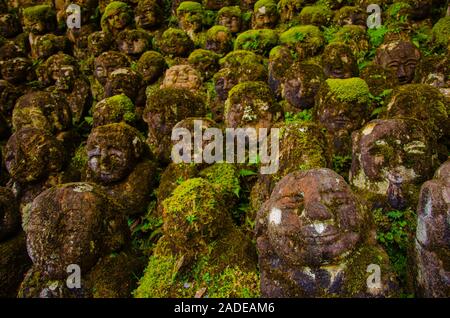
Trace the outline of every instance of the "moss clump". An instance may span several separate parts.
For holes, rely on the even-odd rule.
[[[281,34],[279,39],[281,44],[285,44],[290,48],[295,50],[299,58],[307,58],[316,55],[320,49],[324,46],[325,40],[319,28],[315,26],[311,25],[306,25],[300,26],[293,27]]]
[[[177,57],[184,57],[188,55],[190,51],[192,51],[194,47],[194,43],[191,39],[187,34],[187,33],[180,29],[172,28],[168,28],[162,35],[159,41],[158,40],[158,45],[162,53],[166,55]]]
[[[227,224],[228,215],[218,189],[215,185],[201,178],[193,178],[181,183],[163,203],[164,232],[168,239],[176,248],[176,250],[187,254],[191,259],[206,248],[206,244],[211,241],[219,235],[222,228]]]
[[[253,52],[245,50],[236,50],[232,52],[231,52],[219,61],[220,66],[223,68],[238,68],[246,64],[259,64],[261,61],[260,57],[259,57]]]
[[[344,79],[331,79],[325,80],[329,88],[331,93],[335,95],[338,100],[344,102],[348,102],[355,101],[359,103],[368,103],[370,99],[370,91],[368,86],[366,82],[360,78],[356,78]]]
[[[277,33],[273,30],[269,29],[264,29],[260,30],[249,30],[240,34],[235,41],[234,50],[248,50],[256,53],[262,55],[267,55],[272,48],[277,45],[278,41]]]
[[[51,6],[43,4],[44,5],[38,5],[26,8],[23,11],[23,16],[29,21],[45,21],[56,17],[56,13],[55,12],[52,8]]]
[[[242,12],[239,6],[231,6],[229,7],[224,7],[218,11],[217,18],[217,20],[219,20],[221,16],[237,17],[241,17]]]
[[[271,11],[276,12],[277,10],[277,4],[272,0],[260,0],[256,2],[254,6],[254,10],[255,12],[259,10],[264,7],[266,8],[266,10],[270,12]]]
[[[122,11],[127,13],[130,17],[131,19],[131,9],[129,5],[123,2],[119,1],[113,1],[107,6],[101,18],[101,25],[103,30],[108,30],[108,26],[106,24],[106,20]]]
[[[239,197],[240,189],[240,183],[238,173],[234,165],[226,163],[217,163],[199,172],[199,176],[205,179],[213,184],[217,186],[220,191],[224,195],[229,198]]]
[[[307,25],[315,25],[317,26],[328,25],[331,20],[333,16],[333,11],[325,6],[316,5],[318,6],[307,6],[303,8],[299,16],[301,23]]]
[[[201,4],[197,2],[189,1],[185,1],[181,3],[177,9],[177,13],[178,15],[183,13],[190,12],[203,12],[203,8]]]
[[[446,16],[448,17],[441,18],[434,26],[432,30],[433,37],[433,41],[439,46],[446,48],[448,45],[450,37],[450,16]]]
[[[136,120],[135,107],[132,101],[124,94],[120,94],[107,98],[101,103],[99,103],[95,106],[93,111],[94,115],[94,125],[97,126],[96,119],[102,119],[107,121],[100,124],[106,124],[124,121],[129,124],[133,124]],[[101,118],[96,118],[96,112],[97,108],[101,114],[99,114]],[[100,109],[105,106],[107,108]]]
[[[202,49],[197,49],[190,54],[188,58],[188,63],[194,65],[201,63],[212,63],[217,64],[219,59],[219,55],[214,52],[208,50]]]
[[[207,39],[216,40],[218,40],[218,34],[223,33],[229,34],[231,38],[231,34],[228,28],[223,26],[217,25],[212,27],[207,31],[206,36]]]
[[[365,30],[359,26],[355,25],[345,25],[336,33],[334,37],[329,43],[341,42],[348,45],[351,49],[356,58],[360,61],[364,58],[368,51],[370,47],[368,38]]]

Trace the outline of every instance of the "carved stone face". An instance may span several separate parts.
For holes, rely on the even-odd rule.
[[[287,70],[282,95],[289,104],[297,110],[300,110],[310,108],[314,106],[314,99],[325,77],[322,70],[318,66],[310,64],[295,64]]]
[[[102,31],[98,31],[93,33],[88,36],[88,50],[92,55],[96,57],[103,53],[104,52],[108,51],[111,46],[113,42],[113,39],[110,33],[107,33]]]
[[[139,1],[138,5],[135,12],[135,19],[137,27],[145,29],[151,29],[158,26],[161,22],[163,14],[163,12],[157,1],[151,0],[147,0],[143,1]]]
[[[78,264],[86,273],[92,268],[101,256],[106,255],[118,250],[125,244],[129,235],[123,211],[108,198],[97,185],[89,183],[72,183],[62,186],[55,187],[41,193],[33,202],[27,229],[27,248],[34,265],[40,269],[43,275],[53,279],[63,278],[67,276],[67,266],[71,264]]]
[[[167,65],[164,58],[160,53],[153,51],[148,51],[143,54],[140,58],[137,63],[137,70],[141,75],[145,83],[150,84],[156,81],[159,77],[163,75],[165,69],[166,69]]]
[[[106,7],[105,11],[101,19],[101,26],[103,31],[111,32],[113,34],[117,34],[121,31],[125,29],[132,21],[131,10],[127,4],[123,3],[119,6],[115,5],[119,2],[115,2],[110,4]]]
[[[313,169],[305,172],[294,172],[283,178],[276,186],[270,198],[262,207],[258,215],[258,221],[266,224],[268,238],[275,253],[282,259],[295,266],[317,266],[332,263],[335,258],[342,257],[351,251],[361,239],[361,231],[365,217],[362,207],[343,178],[331,170],[327,169]]]
[[[279,17],[276,7],[276,4],[269,6],[262,6],[258,8],[255,7],[253,21],[252,25],[254,30],[255,29],[271,29],[275,27],[278,21]]]
[[[407,198],[400,197],[406,194],[402,193],[405,187],[417,186],[432,174],[434,163],[434,142],[419,121],[411,119],[390,119],[386,120],[372,120],[359,131],[353,134],[353,157],[350,180],[353,185],[361,190],[387,197],[389,203],[396,205]],[[403,190],[395,193],[388,193],[394,189]]]
[[[119,68],[111,73],[108,77],[108,79],[105,85],[105,97],[109,97],[117,95],[124,94],[128,96],[131,100],[135,101],[139,93],[139,91],[142,85],[142,79],[138,73],[128,68]]]
[[[197,32],[201,30],[203,21],[203,10],[200,5],[198,9],[194,9],[186,11],[182,10],[177,10],[179,20],[180,28],[184,30],[185,32],[190,33]]]
[[[218,20],[218,24],[222,26],[224,26],[228,28],[230,32],[234,34],[240,32],[242,24],[242,20],[240,15],[234,14],[230,12],[223,12],[225,13],[219,15]]]
[[[134,167],[141,155],[142,147],[142,143],[138,132],[133,128],[125,124],[109,124],[111,125],[100,126],[92,130],[87,142],[86,150],[88,155],[88,167],[94,179],[102,183],[107,184],[119,181],[125,178]]]
[[[140,31],[136,30],[123,30],[119,35],[117,41],[117,45],[120,52],[131,55],[137,56],[141,54],[149,49],[151,45],[151,39],[149,35],[145,32]]]
[[[11,59],[4,62],[1,62],[0,66],[1,70],[1,74],[4,79],[12,83],[19,83],[25,80],[30,70],[32,64],[30,60],[26,58],[16,57],[18,58]]]
[[[189,65],[177,65],[168,69],[165,74],[164,80],[160,88],[174,87],[172,88],[184,88],[189,90],[193,92],[197,92],[200,88],[202,84],[201,76],[194,68]]]
[[[54,85],[59,90],[65,91],[69,91],[73,89],[74,82],[78,74],[78,70],[76,61],[70,56],[62,53],[51,56],[44,64],[42,70],[38,70],[44,74],[40,80],[50,85]]]
[[[336,154],[348,155],[351,150],[351,133],[360,128],[368,118],[369,89],[366,83],[362,80],[358,78],[350,79],[328,79],[321,87],[316,97],[315,117],[321,125],[327,129],[327,135],[331,146]],[[349,96],[345,97],[340,93],[345,92],[358,91],[358,95]]]
[[[396,72],[400,84],[406,84],[411,83],[414,78],[415,70],[419,62],[421,56],[420,52],[412,43],[404,41],[396,41],[381,46],[377,51],[375,62],[385,68],[388,68]]]
[[[57,172],[61,170],[63,164],[64,158],[62,145],[57,141],[55,137],[40,129],[28,127],[18,131],[10,137],[6,146],[5,153],[5,166],[13,180],[23,184],[32,183],[41,180],[51,173]]]
[[[117,69],[129,66],[129,61],[124,54],[112,51],[103,53],[95,59],[94,64],[94,77],[98,80],[100,84],[105,85],[109,75]]]
[[[56,14],[54,10],[48,5],[42,5],[26,8],[23,12],[23,19],[22,24],[25,32],[29,32],[36,35],[41,35],[54,30],[56,26]]]
[[[323,67],[325,74],[328,78],[339,78],[341,79],[354,77],[358,76],[358,67],[357,62],[354,55],[351,50],[347,45],[339,44],[329,44],[325,49],[322,58]]]
[[[26,94],[18,99],[14,108],[12,116],[12,122],[14,130],[17,131],[24,127],[33,127],[42,129],[55,134],[69,129],[71,125],[71,115],[69,106],[65,100],[56,97],[47,92],[41,91],[36,91]]]

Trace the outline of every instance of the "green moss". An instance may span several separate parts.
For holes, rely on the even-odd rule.
[[[51,6],[43,4],[44,5],[38,5],[26,8],[23,11],[23,15],[27,20],[32,21],[40,21],[44,20],[44,21],[50,18],[54,18],[56,15],[55,11],[53,10]]]
[[[73,156],[71,161],[70,166],[80,171],[86,167],[88,160],[88,158],[86,150],[84,145],[80,145],[76,150],[74,156]]]
[[[188,63],[194,65],[201,63],[209,63],[207,64],[216,63],[219,59],[219,55],[216,53],[212,51],[203,49],[197,49],[190,54],[188,58]]]
[[[203,10],[203,8],[201,4],[197,2],[189,1],[185,1],[181,3],[177,9],[177,14],[178,14],[186,12],[202,12]]]
[[[217,16],[218,18],[222,16],[230,16],[241,17],[242,12],[239,6],[231,6],[229,7],[224,7],[218,11],[218,15]]]
[[[262,30],[249,30],[240,34],[236,39],[234,49],[238,50],[242,49],[252,51],[258,54],[267,55],[272,47],[276,46],[278,42],[278,38],[277,34],[274,30],[268,29],[264,29]]]
[[[272,0],[260,0],[256,2],[254,6],[254,10],[255,12],[264,7],[266,8],[266,12],[269,11],[276,12],[277,10],[277,4]]]
[[[123,2],[119,1],[113,1],[107,6],[101,18],[101,25],[103,30],[107,30],[106,20],[112,16],[116,14],[121,11],[127,12],[127,13],[131,14],[131,9],[129,5]]]
[[[280,35],[280,42],[283,44],[294,45],[298,42],[304,42],[311,38],[321,38],[322,35],[319,29],[315,26],[309,25],[303,26],[298,26],[291,28],[285,32]]]
[[[406,10],[410,10],[412,9],[411,5],[405,2],[395,2],[388,8],[387,13],[391,18],[399,18],[399,14],[401,14]]]
[[[219,61],[220,66],[223,68],[238,68],[243,65],[245,64],[249,64],[260,63],[261,61],[259,57],[253,52],[245,50],[236,50],[232,52],[231,52]]]
[[[175,279],[179,269],[176,264],[179,264],[177,257],[171,255],[167,256],[151,256],[148,265],[142,278],[139,283],[139,287],[134,291],[133,296],[136,298],[166,298],[171,296],[171,288],[175,283]]]
[[[331,93],[335,95],[338,100],[345,102],[356,101],[359,103],[365,103],[369,102],[370,98],[370,91],[368,86],[366,82],[360,78],[352,78],[348,79],[331,79],[325,80],[329,88]]]
[[[220,32],[227,33],[225,34],[230,34],[230,32],[227,27],[217,25],[215,26],[214,26],[207,31],[206,38],[209,39],[217,40],[217,34]]]
[[[318,5],[316,6],[307,6],[303,8],[299,16],[300,20],[302,24],[306,24],[321,25],[328,24],[333,16],[333,11],[325,6],[322,6]]]
[[[239,197],[240,185],[238,173],[234,165],[226,163],[217,163],[199,172],[199,176],[205,179],[218,187],[223,194],[229,197],[234,196]]]
[[[434,26],[432,30],[433,38],[435,43],[440,46],[447,47],[450,37],[450,15],[439,20]]]

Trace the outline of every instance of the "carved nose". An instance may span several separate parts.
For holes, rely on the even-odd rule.
[[[319,202],[315,201],[311,202],[308,202],[305,207],[305,216],[310,220],[319,221],[323,221],[328,220],[332,218],[332,215],[326,206],[325,206]]]

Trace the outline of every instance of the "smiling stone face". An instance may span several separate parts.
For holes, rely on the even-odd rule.
[[[375,63],[392,70],[396,72],[400,84],[406,84],[411,83],[414,78],[416,67],[419,63],[421,56],[420,52],[412,43],[404,41],[395,41],[383,45],[378,49],[376,54]]]
[[[271,1],[261,0],[256,2],[254,8],[252,25],[253,29],[270,29],[275,27],[278,21],[279,17],[276,3]]]
[[[269,242],[276,254],[292,266],[317,266],[330,263],[352,251],[361,238],[360,233],[364,219],[364,215],[361,206],[342,177],[328,169],[315,169],[305,172],[294,172],[283,178],[276,186],[270,198],[263,206],[257,216],[258,227],[265,223]]]
[[[158,26],[161,22],[163,15],[163,11],[158,2],[153,0],[145,0],[143,1],[139,1],[138,5],[135,11],[135,19],[137,27],[145,29],[151,29]]]
[[[93,177],[93,179],[101,183],[107,184],[119,181],[125,178],[134,167],[141,155],[142,147],[142,143],[138,132],[133,128],[125,124],[111,124],[109,125],[101,126],[94,129],[89,136],[87,143],[86,149],[88,156],[88,167]]]
[[[235,7],[227,7],[223,8],[218,12],[217,23],[217,24],[228,28],[230,32],[234,34],[238,33],[241,29],[242,25],[241,11],[239,7],[237,6]]]
[[[353,135],[353,158],[350,181],[353,185],[361,190],[380,195],[386,199],[393,207],[407,199],[408,194],[405,190],[417,190],[417,186],[432,175],[435,158],[434,153],[435,149],[434,142],[421,123],[412,119],[390,119],[386,120],[373,120]]]
[[[196,2],[189,1],[185,1],[180,4],[177,10],[177,16],[178,14],[180,28],[189,34],[200,31],[202,27],[203,19],[203,8],[201,4]]]
[[[182,88],[187,89],[195,93],[199,90],[202,84],[201,76],[194,68],[189,65],[177,65],[170,68],[166,71],[164,79],[161,88],[166,88],[170,87],[177,88]]]

